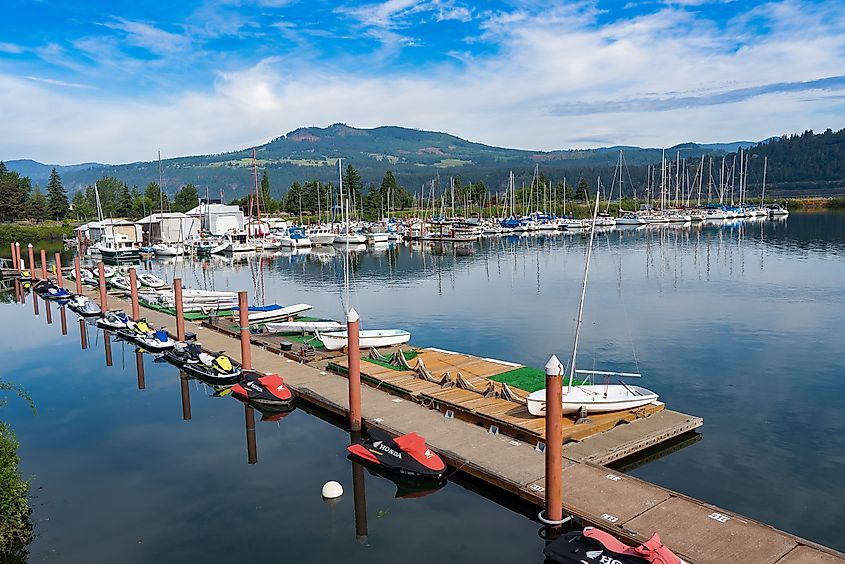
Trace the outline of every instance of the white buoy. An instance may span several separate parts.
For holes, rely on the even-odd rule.
[[[335,481],[329,481],[323,485],[322,490],[322,497],[325,499],[335,499],[340,497],[343,493],[343,488],[341,484]]]

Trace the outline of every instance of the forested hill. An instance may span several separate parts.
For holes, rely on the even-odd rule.
[[[773,193],[793,194],[797,195],[807,193],[818,195],[842,195],[845,190],[845,129],[834,132],[829,128],[824,132],[816,135],[811,129],[803,133],[775,138],[750,149],[750,157],[754,162],[749,169],[761,171],[763,158],[768,157],[767,176],[767,191],[771,189]]]
[[[337,157],[358,170],[365,185],[379,184],[388,169],[392,170],[399,184],[414,192],[439,174],[448,186],[448,176],[460,177],[464,182],[483,182],[494,191],[506,184],[509,170],[515,170],[517,184],[529,183],[536,163],[549,179],[611,177],[620,149],[624,151],[627,163],[632,167],[659,162],[662,150],[655,148],[621,147],[541,152],[497,147],[476,143],[445,133],[386,126],[369,129],[362,129],[336,124],[325,128],[311,127],[297,129],[256,148],[259,169],[268,171],[273,196],[279,197],[296,181],[319,180],[323,182],[337,181]],[[165,190],[172,195],[184,184],[193,183],[204,194],[206,186],[215,197],[223,189],[227,200],[244,195],[252,184],[252,149],[244,149],[236,152],[166,159],[162,161]],[[109,166],[92,166],[79,170],[59,170],[65,186],[72,191],[89,185],[104,175],[110,175],[132,186],[142,188],[152,181],[158,181],[158,163],[153,161]],[[666,150],[674,157],[679,151],[682,158],[693,159],[703,154],[721,156],[740,147],[754,146],[751,141],[725,144],[703,145],[688,143]],[[22,161],[8,161],[7,168],[28,175],[17,166]],[[43,184],[44,178],[32,175],[33,184]]]

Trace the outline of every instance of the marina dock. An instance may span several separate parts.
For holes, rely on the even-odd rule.
[[[657,530],[666,544],[689,564],[744,562],[789,564],[845,562],[843,554],[734,513],[610,469],[604,465],[690,433],[704,422],[699,418],[672,411],[660,403],[637,411],[589,416],[594,421],[586,426],[570,424],[564,427],[563,510],[585,524],[601,528],[632,544],[644,542]],[[436,349],[404,347],[390,352],[403,354],[409,367],[385,367],[385,361],[362,362],[362,417],[367,427],[378,427],[396,435],[419,432],[450,466],[503,493],[518,498],[540,510],[545,505],[544,420],[523,415],[521,399],[526,391],[495,381],[500,375],[518,369],[521,365]],[[348,380],[342,375],[347,362],[345,353],[310,350],[308,344],[258,334],[251,337],[252,367],[258,371],[279,373],[300,400],[344,419],[348,413]],[[235,359],[240,358],[239,342],[230,320],[186,321],[186,330],[195,333],[205,350],[222,351]],[[167,313],[145,309],[141,315],[151,324],[175,334],[176,319]],[[130,311],[129,300],[109,296],[109,308]],[[420,357],[427,370],[423,374],[418,369]],[[96,291],[86,291],[90,298],[97,299]]]

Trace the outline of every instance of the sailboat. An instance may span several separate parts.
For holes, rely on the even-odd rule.
[[[595,229],[592,228],[586,256],[584,274],[573,346],[569,365],[568,384],[562,393],[563,414],[579,413],[583,410],[594,413],[618,411],[632,409],[652,403],[658,399],[658,394],[645,388],[626,384],[620,380],[618,384],[606,384],[600,385],[592,384],[572,385],[576,374],[585,374],[590,376],[619,377],[639,376],[639,374],[623,373],[576,369],[577,350],[581,324],[590,262]],[[527,406],[530,413],[535,416],[546,416],[546,389],[540,389],[527,396]],[[553,356],[551,363],[556,364],[562,375],[563,365]],[[594,226],[598,212],[598,199],[597,197],[593,217]]]

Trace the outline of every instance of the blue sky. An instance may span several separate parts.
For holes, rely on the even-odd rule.
[[[83,161],[120,162],[151,159],[159,147],[166,156],[226,151],[262,143],[297,127],[342,122],[362,128],[388,124],[446,131],[480,142],[535,150],[625,144],[660,146],[685,141],[712,142],[763,138],[785,132],[845,127],[845,1],[788,0],[758,3],[702,0],[609,2],[520,0],[467,3],[460,0],[392,0],[374,3],[282,0],[179,1],[175,2],[7,0],[0,28],[0,107],[4,108],[0,159],[30,158],[60,164]]]

